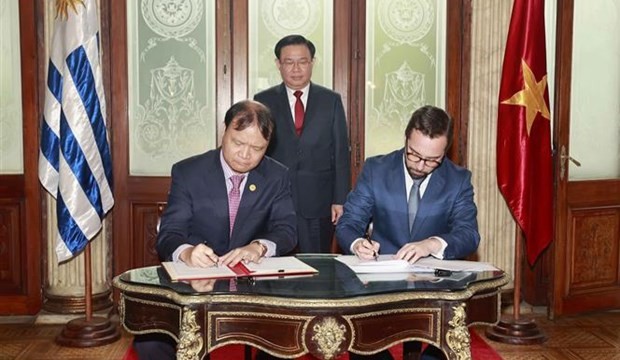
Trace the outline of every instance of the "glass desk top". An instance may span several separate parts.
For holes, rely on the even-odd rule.
[[[231,279],[199,280],[176,282],[171,281],[165,270],[160,265],[130,270],[120,275],[118,280],[127,284],[167,288],[183,295],[223,294],[228,293],[255,295],[278,296],[293,298],[316,299],[326,298],[333,299],[408,291],[431,291],[452,292],[464,290],[473,283],[498,279],[504,276],[504,271],[466,272],[454,272],[448,276],[437,277],[430,273],[356,274],[345,265],[328,256],[299,256],[299,259],[318,270],[318,274],[307,276],[300,276],[253,278],[241,278],[232,280],[236,285],[231,288]]]

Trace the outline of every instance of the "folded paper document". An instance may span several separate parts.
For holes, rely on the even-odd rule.
[[[498,269],[489,263],[459,260],[440,260],[429,256],[424,258],[419,259],[416,263],[410,264],[404,260],[394,259],[394,255],[383,254],[378,256],[376,260],[363,260],[354,255],[341,255],[335,259],[346,265],[356,273],[393,273],[416,272],[434,272],[439,269],[453,271],[494,271]]]
[[[197,279],[216,279],[245,277],[284,276],[292,275],[313,274],[318,273],[318,271],[295,257],[275,257],[271,258],[265,258],[259,263],[247,263],[239,262],[235,267],[223,266],[214,266],[206,268],[195,267],[191,267],[182,262],[163,262],[162,265],[165,269],[172,280],[175,281]]]
[[[343,263],[353,270],[356,273],[384,273],[407,272],[411,271],[410,264],[404,260],[393,259],[393,255],[378,255],[377,259],[367,260],[363,260],[354,255],[341,255],[335,259]]]

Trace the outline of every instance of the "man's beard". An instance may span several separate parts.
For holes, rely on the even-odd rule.
[[[430,173],[423,172],[419,173],[415,172],[416,171],[411,168],[407,167],[407,170],[411,178],[415,180],[424,178]]]

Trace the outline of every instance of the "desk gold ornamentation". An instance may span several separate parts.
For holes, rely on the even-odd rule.
[[[185,360],[196,360],[200,359],[199,355],[203,346],[203,342],[200,331],[200,326],[198,326],[196,319],[196,311],[186,307],[183,311],[179,340],[177,349],[177,358]]]
[[[186,283],[172,282],[161,267],[132,269],[114,278],[114,286],[120,291],[119,314],[124,328],[132,334],[166,333],[177,341],[177,358],[185,360],[203,359],[212,350],[231,344],[245,344],[261,349],[273,355],[286,358],[296,358],[308,353],[320,359],[332,360],[349,351],[356,354],[371,355],[404,341],[422,341],[440,348],[449,360],[471,360],[470,341],[467,326],[485,324],[492,325],[498,322],[500,313],[500,290],[509,280],[504,271],[466,272],[431,281],[389,281],[362,283],[350,269],[330,258],[300,258],[318,270],[319,275],[308,277],[272,279],[260,279],[253,282],[239,282],[236,291],[229,290],[229,280],[216,281],[211,292],[199,292]],[[407,358],[414,358],[415,354],[407,352]]]
[[[124,325],[125,323],[125,295],[122,293],[121,293],[119,298],[118,309],[120,320],[119,318],[120,324]]]
[[[323,319],[320,323],[315,324],[313,327],[314,334],[312,340],[317,341],[319,351],[323,354],[325,359],[332,359],[343,350],[340,347],[343,341],[346,339],[344,335],[346,331],[345,325],[337,322],[335,318],[331,317],[328,317]]]
[[[471,360],[470,343],[471,339],[466,325],[466,320],[465,303],[461,303],[460,305],[452,308],[454,312],[453,318],[447,324],[452,328],[446,332],[446,341],[448,345],[455,353],[458,360]]]

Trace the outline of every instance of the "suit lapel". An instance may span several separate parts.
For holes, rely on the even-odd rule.
[[[264,190],[265,179],[260,170],[260,164],[257,169],[250,171],[246,182],[244,186],[244,189],[237,213],[230,243],[230,248],[236,248],[247,244],[237,244],[235,239],[239,238],[239,234],[243,233],[243,225],[248,217],[252,215],[252,210],[259,198],[259,194]]]
[[[390,167],[389,173],[387,174],[392,180],[390,186],[393,189],[397,189],[397,191],[387,191],[388,194],[394,194],[394,198],[393,200],[396,205],[398,214],[404,214],[403,216],[399,216],[395,219],[396,223],[397,229],[403,229],[403,233],[398,230],[399,234],[398,239],[402,239],[403,243],[402,245],[409,239],[410,231],[408,223],[408,205],[407,192],[405,180],[406,175],[404,170],[403,159],[404,150],[397,153]]]
[[[423,196],[420,200],[411,236],[412,240],[416,237],[419,230],[423,228],[428,215],[428,207],[440,197],[442,189],[444,189],[445,180],[444,167],[440,167],[432,173],[432,175],[428,183]]]
[[[294,120],[292,115],[289,101],[286,87],[283,82],[278,88],[278,105],[279,109],[278,114],[285,114],[284,120],[285,124],[284,125],[292,137],[297,138],[294,125]],[[271,113],[276,113],[276,110]]]
[[[314,104],[317,100],[317,90],[315,86],[311,83],[310,83],[305,111],[304,120],[304,124],[302,134],[303,137],[303,134],[315,117],[319,107]]]
[[[217,153],[204,171],[205,172],[204,179],[204,188],[208,195],[206,198],[214,203],[213,210],[214,214],[214,218],[221,219],[221,218],[228,219],[228,197],[226,185],[226,181],[220,161],[220,153],[221,149],[218,149]],[[222,232],[229,233],[229,224],[227,221],[225,224],[221,224]],[[226,204],[223,206],[218,204]]]

